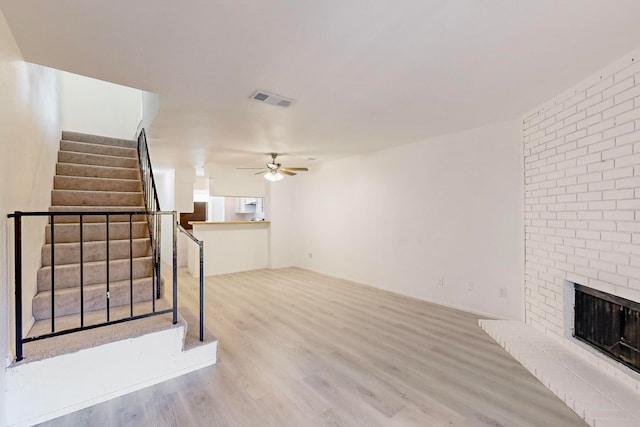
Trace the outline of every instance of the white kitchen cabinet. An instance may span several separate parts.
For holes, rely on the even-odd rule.
[[[251,213],[262,212],[262,198],[239,197],[238,199],[237,197],[236,213]]]

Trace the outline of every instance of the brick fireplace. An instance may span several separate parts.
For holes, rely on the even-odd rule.
[[[525,185],[525,323],[506,320],[479,320],[480,326],[517,360],[591,426],[640,426],[640,217],[640,49],[617,61],[595,75],[524,116],[522,123]]]
[[[567,335],[565,287],[568,281],[640,303],[640,51],[625,57],[523,118],[525,189],[525,321],[547,333],[562,337]]]

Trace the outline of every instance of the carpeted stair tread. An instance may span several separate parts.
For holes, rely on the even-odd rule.
[[[89,165],[73,163],[58,162],[56,166],[56,174],[63,176],[93,177],[100,178],[133,179],[140,179],[139,168],[102,166],[98,165]]]
[[[54,176],[54,190],[70,190],[93,191],[107,191],[130,192],[142,192],[142,186],[140,180],[136,179],[101,178],[89,177],[62,176]]]
[[[84,212],[88,213],[97,212],[144,212],[145,210],[144,205],[127,206],[99,205],[93,206],[50,206],[49,211],[52,212]]]
[[[80,327],[80,313],[55,318],[55,324],[56,330],[60,331],[77,327]],[[106,322],[106,309],[84,313],[84,325],[88,326]],[[48,321],[36,321],[25,337],[36,337],[51,332],[51,323],[49,319]],[[110,320],[116,320],[125,318],[130,316],[130,305],[114,307],[110,307]],[[141,303],[134,303],[134,315],[139,315],[146,314],[152,311],[152,302],[148,301]],[[171,308],[171,302],[164,298],[156,299],[156,311],[162,311]]]
[[[139,167],[139,161],[135,158],[127,158],[116,156],[112,156],[96,154],[71,152],[72,151],[58,151],[58,162],[63,163],[69,163],[85,165],[103,166],[127,168],[135,168]]]
[[[142,192],[103,191],[77,190],[61,190],[53,189],[51,196],[51,202],[52,206],[99,206],[104,205],[117,206],[121,205],[125,206],[138,205],[142,206],[145,200]]]
[[[80,268],[80,263],[74,264],[56,265],[54,269],[55,273],[55,289],[62,289],[72,287],[79,287],[81,279]],[[107,282],[107,265],[106,260],[101,261],[85,262],[83,269],[83,281],[84,285],[89,285]],[[124,280],[130,278],[130,259],[109,260],[109,269],[110,281],[114,281]],[[152,257],[141,257],[132,259],[133,277],[138,278],[147,277],[153,275],[152,261]],[[39,292],[51,289],[51,266],[40,267],[37,273],[37,288]]]
[[[49,208],[50,212],[133,212],[145,212],[145,206],[53,206]],[[79,216],[73,215],[58,216],[54,219],[56,224],[65,223],[79,223]],[[104,215],[83,215],[83,223],[105,223],[106,219]],[[109,219],[110,222],[129,222],[129,215],[112,215]],[[132,217],[134,222],[143,221],[145,220],[143,215],[135,215]]]
[[[82,153],[86,153],[116,156],[130,158],[137,158],[137,149],[98,144],[85,142],[61,140],[60,145],[60,151],[68,151]]]
[[[105,145],[129,148],[137,148],[137,142],[133,140],[114,138],[103,136],[93,135],[75,132],[67,131],[62,131],[62,140],[71,141],[83,142],[97,144],[101,144]]]
[[[133,231],[132,238],[141,238],[148,237],[149,229],[144,215],[140,215],[137,219],[134,216],[134,221],[131,225],[132,230],[128,221],[109,222],[109,240],[122,240],[130,238],[130,232]],[[54,235],[55,243],[72,243],[80,241],[80,223],[55,223],[54,230]],[[93,222],[83,223],[83,242],[106,241],[106,221],[101,223],[97,222]],[[45,228],[45,244],[51,244],[51,224],[47,224]]]
[[[109,343],[133,338],[147,334],[173,328],[185,328],[186,322],[178,314],[178,323],[174,325],[172,321],[172,313],[162,315],[152,316],[143,319],[106,326],[27,343],[24,346],[25,359],[15,364],[24,364],[64,354],[73,353],[83,349]],[[74,328],[80,325],[80,316],[76,314],[56,319],[56,329],[61,330]],[[42,320],[36,322],[29,332],[29,336],[38,336],[50,332],[50,320]],[[97,311],[85,314],[85,325],[102,323],[106,318],[106,312]],[[129,316],[129,306],[117,308],[111,311],[112,320],[122,319]],[[134,314],[143,314],[150,311],[151,301],[134,305]],[[157,312],[171,307],[168,301],[161,299],[156,301]]]
[[[57,289],[55,295],[55,317],[65,316],[80,312],[80,287]],[[100,283],[83,286],[84,309],[85,313],[106,308],[106,294],[107,290],[106,283]],[[109,282],[110,308],[130,305],[130,297],[131,283],[129,279]],[[134,303],[150,301],[155,292],[152,276],[133,279]],[[36,320],[51,318],[51,291],[39,291],[33,299],[33,315]]]
[[[122,259],[128,259],[130,255],[130,250],[132,248],[133,258],[151,256],[152,250],[149,238],[137,238],[131,240],[127,239],[117,240],[110,240],[109,253],[111,260]],[[57,243],[54,249],[55,263],[56,267],[61,265],[72,264],[76,264],[80,262],[80,242],[72,243]],[[90,262],[106,260],[106,241],[83,242],[83,258],[84,262]],[[51,266],[51,244],[45,244],[42,248],[41,252],[42,266]]]

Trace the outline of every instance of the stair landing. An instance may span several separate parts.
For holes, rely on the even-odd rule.
[[[137,337],[149,333],[171,328],[185,326],[185,321],[179,316],[179,324],[172,325],[172,314],[165,314],[107,326],[103,326],[27,343],[23,347],[24,359],[16,364],[26,363],[58,356],[64,354],[76,352],[85,348]],[[62,331],[80,327],[80,314],[73,314],[55,318],[55,331]],[[84,312],[84,326],[91,326],[106,322],[106,309]],[[37,320],[28,333],[27,338],[51,333],[51,319]],[[130,309],[129,305],[110,308],[110,322],[130,317]],[[133,304],[134,316],[146,314],[152,312],[151,301]],[[156,301],[156,311],[163,311],[171,308],[171,304],[163,298]]]

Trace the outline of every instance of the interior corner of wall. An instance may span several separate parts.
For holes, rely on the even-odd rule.
[[[150,128],[160,110],[160,105],[161,99],[159,94],[154,93],[142,90],[141,93],[141,105],[140,118],[142,127],[146,129]]]

